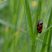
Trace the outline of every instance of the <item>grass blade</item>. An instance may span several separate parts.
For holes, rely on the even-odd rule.
[[[44,40],[43,40],[45,43],[43,43],[41,52],[49,52],[50,44],[51,44],[51,31],[52,31],[52,28],[48,30],[45,34],[45,36],[44,36]],[[50,18],[49,17],[48,26],[47,27],[51,26],[52,23],[52,9],[51,9]],[[46,44],[45,44],[46,43]]]

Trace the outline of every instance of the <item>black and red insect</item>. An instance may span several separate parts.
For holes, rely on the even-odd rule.
[[[38,33],[41,33],[42,31],[43,26],[43,22],[40,20],[39,22],[38,20],[37,29]]]

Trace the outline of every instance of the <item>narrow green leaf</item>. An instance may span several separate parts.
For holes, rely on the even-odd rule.
[[[32,20],[30,8],[28,1],[29,0],[25,0],[25,7],[26,11],[25,9],[27,15],[27,19],[29,28],[29,33],[31,37],[32,39],[34,35],[33,34],[33,29]]]
[[[49,50],[51,42],[51,32],[52,28],[50,29],[45,33],[44,40],[43,39],[44,42],[42,46],[42,48],[41,52],[49,52]],[[50,18],[49,19],[47,29],[50,25],[51,27],[52,21],[52,10],[51,8]]]

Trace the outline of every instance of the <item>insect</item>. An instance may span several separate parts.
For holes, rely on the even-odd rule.
[[[38,20],[37,29],[38,33],[41,33],[42,31],[43,26],[43,22],[40,20],[39,22]]]

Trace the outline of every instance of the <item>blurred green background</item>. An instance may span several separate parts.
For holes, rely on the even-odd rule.
[[[52,52],[52,0],[0,0],[0,52]],[[43,26],[42,33],[38,33],[37,30],[37,22],[40,20],[44,21],[43,22]]]

